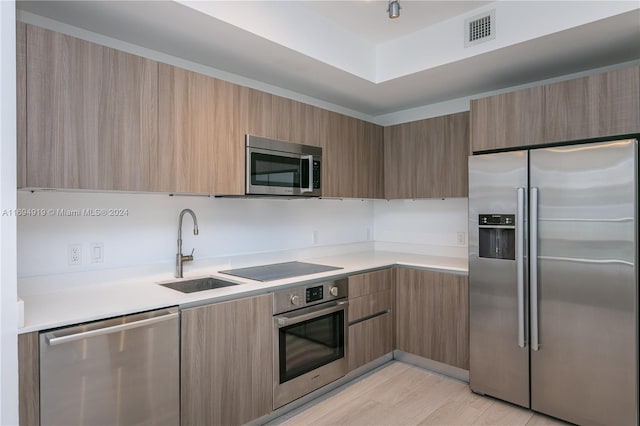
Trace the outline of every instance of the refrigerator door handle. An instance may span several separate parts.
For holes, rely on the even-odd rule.
[[[525,335],[525,305],[524,284],[525,280],[524,253],[525,246],[524,241],[524,215],[525,193],[525,188],[519,187],[517,190],[517,214],[516,221],[517,249],[516,263],[517,271],[517,296],[518,310],[517,314],[518,318],[518,346],[523,349],[526,346]]]
[[[530,229],[530,282],[531,318],[531,348],[535,351],[539,350],[538,293],[538,205],[539,189],[536,187],[531,188]]]

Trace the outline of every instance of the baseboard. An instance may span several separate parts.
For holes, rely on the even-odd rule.
[[[417,366],[433,372],[447,376],[464,382],[469,384],[469,371],[436,361],[398,350],[393,350],[393,358],[399,361]]]

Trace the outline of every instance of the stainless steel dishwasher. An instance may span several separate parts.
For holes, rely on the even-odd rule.
[[[169,308],[125,316],[40,333],[40,352],[41,426],[102,425],[179,425],[179,321],[177,308]]]

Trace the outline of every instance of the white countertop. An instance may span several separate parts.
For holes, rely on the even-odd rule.
[[[142,278],[122,279],[94,284],[59,289],[54,291],[37,293],[20,296],[24,302],[24,327],[19,329],[19,333],[24,333],[48,329],[142,311],[178,305],[198,305],[271,292],[278,288],[328,278],[346,276],[369,270],[382,268],[396,265],[438,270],[449,272],[467,274],[468,263],[466,258],[459,258],[374,250],[297,260],[344,268],[339,270],[266,282],[254,281],[218,273],[218,271],[230,268],[220,266],[197,269],[197,275],[187,275],[185,279],[200,277],[210,275],[229,281],[237,282],[239,285],[187,294],[157,285],[158,282],[172,281],[167,279],[166,274],[158,275],[150,274]]]

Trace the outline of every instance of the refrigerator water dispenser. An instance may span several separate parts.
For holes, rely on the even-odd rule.
[[[479,214],[479,257],[484,258],[502,259],[515,260],[515,240],[516,236],[515,227],[515,215],[511,214]]]

